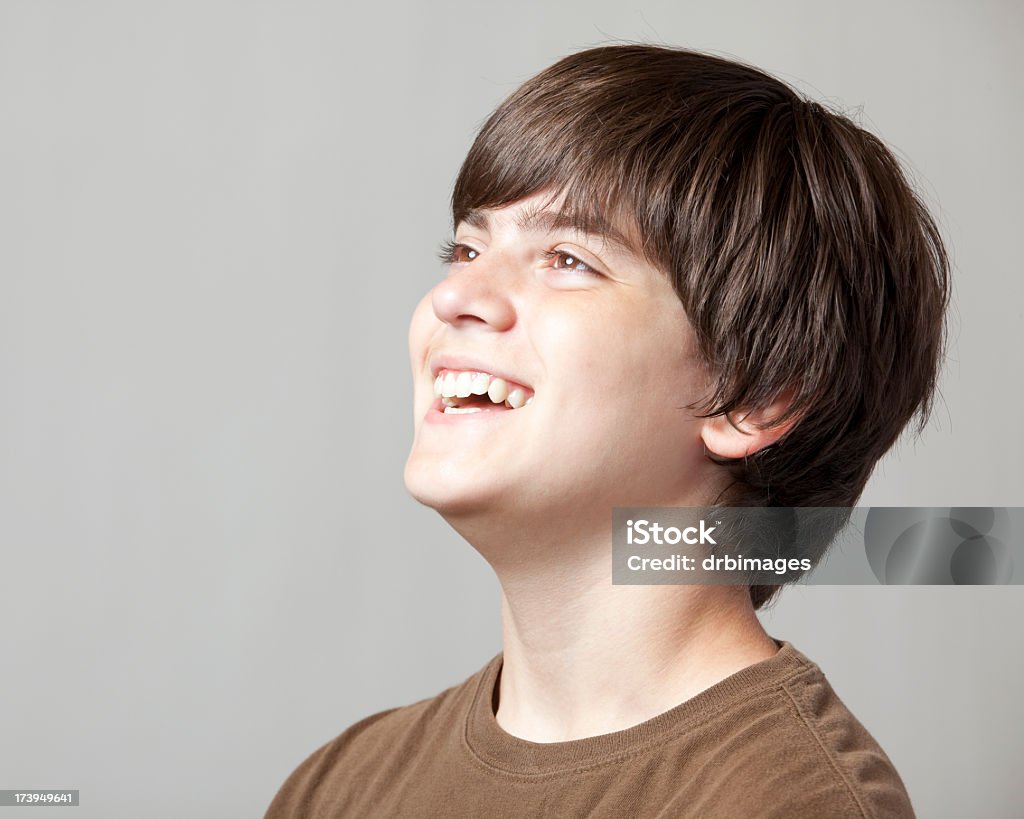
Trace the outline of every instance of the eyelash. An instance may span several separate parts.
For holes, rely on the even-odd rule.
[[[442,263],[448,265],[460,262],[456,258],[457,252],[462,249],[472,252],[479,256],[479,252],[465,244],[449,240],[442,243],[438,256]],[[558,257],[568,257],[585,266],[586,270],[578,272],[602,276],[603,274],[579,257],[569,252],[554,250],[542,251],[543,259],[550,261]],[[575,270],[575,265],[568,268],[552,268],[558,270]]]

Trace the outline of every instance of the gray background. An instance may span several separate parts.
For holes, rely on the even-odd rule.
[[[412,431],[405,333],[412,306],[442,273],[432,254],[448,230],[447,198],[458,166],[484,116],[521,81],[568,52],[618,39],[665,42],[741,57],[846,108],[907,158],[950,243],[957,269],[952,349],[935,418],[923,440],[905,443],[879,466],[864,505],[1021,505],[1022,193],[1022,14],[1019,2],[734,2],[542,3],[62,2],[1,0],[0,5],[0,624],[0,788],[80,788],[79,817],[259,817],[285,776],[314,748],[373,711],[429,696],[473,673],[499,649],[497,585],[481,558],[403,491],[401,473]],[[1019,816],[1023,597],[1018,588],[816,588],[790,589],[764,621],[823,666],[838,691],[891,755],[923,817]]]

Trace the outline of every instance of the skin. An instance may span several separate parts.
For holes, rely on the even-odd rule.
[[[525,230],[516,218],[559,201],[543,192],[487,213],[486,225],[455,227],[458,250],[446,276],[418,303],[408,334],[414,383],[415,438],[405,471],[406,486],[417,500],[435,509],[486,558],[502,583],[503,660],[497,721],[511,735],[538,742],[564,741],[621,730],[659,715],[742,668],[772,656],[778,648],[761,626],[743,586],[611,586],[610,512],[613,506],[699,506],[711,504],[729,480],[705,455],[705,449],[728,457],[753,452],[777,439],[786,429],[757,427],[780,410],[778,405],[748,410],[732,420],[698,418],[687,408],[707,394],[708,383],[684,309],[665,276],[643,259],[603,239],[570,229]],[[532,404],[510,412],[461,416],[453,424],[423,421],[434,399],[432,363],[441,355],[468,355],[534,390]]]

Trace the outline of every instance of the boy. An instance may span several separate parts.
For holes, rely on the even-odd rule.
[[[416,433],[404,476],[412,496],[437,510],[493,566],[502,586],[503,651],[472,677],[431,699],[367,717],[315,752],[285,781],[266,817],[329,816],[913,816],[909,798],[889,759],[836,695],[818,667],[791,645],[766,635],[754,611],[779,591],[777,586],[612,586],[610,510],[627,506],[849,506],[855,504],[876,462],[915,414],[926,418],[939,364],[948,281],[946,258],[936,228],[880,141],[750,66],[682,50],[628,44],[571,54],[524,84],[488,119],[466,158],[453,191],[454,238],[443,250],[450,274],[419,303],[410,330]]]

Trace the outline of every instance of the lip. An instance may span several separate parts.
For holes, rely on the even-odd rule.
[[[495,368],[484,360],[465,355],[445,354],[441,353],[431,357],[429,361],[429,367],[432,378],[436,378],[439,371],[443,369],[483,372],[501,378],[507,382],[533,391],[532,387],[521,379],[506,372]]]
[[[436,424],[456,424],[489,422],[498,417],[517,413],[522,411],[525,407],[515,410],[484,410],[474,413],[468,413],[448,414],[444,413],[444,408],[441,398],[437,397],[431,404],[423,419],[425,423]]]

